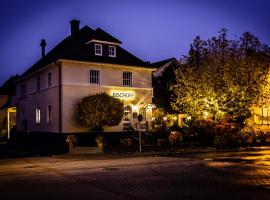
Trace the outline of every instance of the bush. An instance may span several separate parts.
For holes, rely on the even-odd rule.
[[[175,145],[180,144],[181,141],[182,143],[182,134],[180,132],[176,131],[172,131],[169,136],[169,142],[171,145]]]

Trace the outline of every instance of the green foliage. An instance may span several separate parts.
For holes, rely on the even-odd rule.
[[[100,94],[98,94],[91,96],[86,97],[82,99],[78,106],[78,111],[79,119],[84,125],[88,126],[90,130],[94,129],[98,129],[102,130],[104,126],[115,126],[119,124],[121,122],[123,115],[124,110],[123,109],[123,103],[119,100],[108,95],[104,93]]]
[[[174,95],[173,100],[171,104],[174,110],[191,115],[195,119],[199,119],[211,118],[215,120],[219,120],[225,116],[231,116],[234,120],[242,123],[251,113],[250,109],[254,104],[263,103],[263,101],[269,98],[270,89],[266,87],[267,83],[268,74],[270,66],[270,49],[265,45],[261,44],[259,40],[253,35],[249,33],[245,33],[237,40],[229,40],[227,34],[227,30],[222,29],[217,37],[213,37],[207,40],[202,40],[197,36],[190,48],[189,53],[182,61],[180,68],[176,70],[176,81],[171,85],[171,89]]]

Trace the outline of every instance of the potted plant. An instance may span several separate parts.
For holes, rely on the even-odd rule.
[[[104,144],[104,140],[103,136],[98,136],[95,138],[95,142],[99,145],[97,146],[103,151]]]

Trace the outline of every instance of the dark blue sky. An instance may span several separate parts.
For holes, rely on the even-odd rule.
[[[245,31],[249,31],[256,35],[264,43],[270,46],[270,2],[266,0],[190,0],[96,0],[49,0],[1,0],[0,11],[0,84],[2,84],[10,75],[23,72],[38,60],[41,54],[39,44],[41,38],[46,38],[47,42],[47,51],[54,47],[60,41],[70,34],[69,21],[75,18],[81,21],[81,27],[87,25],[93,28],[100,27],[123,42],[122,46],[143,60],[153,62],[171,57],[179,58],[186,53],[194,37],[199,34],[204,39],[216,35],[221,28],[227,28],[231,37],[239,36]]]

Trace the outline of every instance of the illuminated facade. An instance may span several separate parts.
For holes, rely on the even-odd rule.
[[[148,105],[152,103],[153,90],[152,89],[152,73],[153,69],[150,64],[139,59],[125,50],[120,46],[121,42],[102,30],[100,29],[93,30],[86,26],[79,30],[79,21],[73,20],[71,23],[71,35],[65,39],[54,48],[48,54],[44,55],[44,45],[42,52],[43,57],[34,65],[22,75],[16,85],[18,102],[17,113],[17,131],[70,133],[89,132],[88,128],[80,125],[78,121],[77,112],[77,105],[84,97],[104,92],[113,97],[123,100],[124,104],[124,114],[122,122],[118,126],[112,127],[105,127],[105,131],[112,132],[128,131],[133,128],[137,129],[137,115],[142,114],[144,118],[142,124],[145,129],[152,118],[152,109]]]

